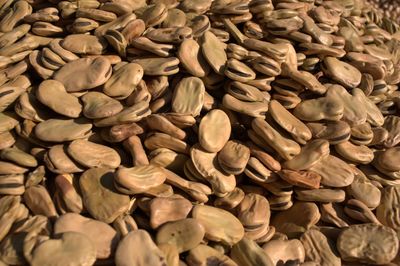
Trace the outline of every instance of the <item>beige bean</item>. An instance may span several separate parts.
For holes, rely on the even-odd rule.
[[[109,147],[95,143],[85,140],[73,140],[69,145],[67,151],[70,156],[78,163],[89,168],[99,167],[116,168],[120,165],[121,159],[117,152],[113,149]]]
[[[125,236],[119,244],[116,251],[115,259],[116,265],[122,266],[125,265],[144,265],[148,264],[158,266],[166,265],[166,259],[164,255],[161,251],[152,240],[150,235],[144,230],[139,230],[131,232]],[[135,250],[135,253],[132,253],[132,250]]]
[[[36,93],[38,100],[42,103],[50,108],[56,112],[69,117],[74,118],[78,118],[82,110],[82,106],[79,102],[78,98],[66,92],[64,85],[60,82],[55,80],[46,80],[40,84]]]
[[[129,196],[118,193],[114,187],[114,176],[113,172],[106,168],[93,168],[84,172],[80,178],[79,183],[82,195],[84,205],[93,218],[108,223],[112,222],[120,215],[128,210],[129,206]],[[100,193],[103,197],[97,197]]]
[[[36,215],[43,215],[50,218],[53,218],[58,216],[53,202],[46,188],[40,185],[28,187],[25,191],[24,195],[24,199],[25,203],[30,210]]]
[[[156,198],[150,201],[150,213],[151,218],[150,221],[152,228],[157,228],[161,225],[171,221],[175,221],[180,220],[186,218],[192,208],[191,202],[184,198],[176,197],[172,197],[168,198],[164,197],[165,198]]]
[[[265,253],[263,249],[259,246],[252,240],[245,238],[241,238],[243,239],[232,247],[231,254],[232,259],[239,265],[250,266],[259,264],[269,266],[275,265],[274,264],[270,257]]]
[[[119,236],[115,230],[110,226],[105,223],[92,219],[84,217],[78,214],[71,213],[67,213],[59,217],[56,221],[54,226],[54,230],[55,234],[58,234],[66,232],[78,232],[83,234],[87,236],[93,243],[96,247],[97,255],[95,256],[99,259],[103,259],[107,258],[113,254],[117,245],[119,238]]]
[[[179,220],[175,221],[162,225],[158,231],[156,236],[156,240],[157,244],[172,244],[176,246],[178,253],[181,253],[189,250],[199,245],[203,238],[205,233],[205,230],[201,223],[197,220],[192,218],[186,218],[188,219]]]
[[[276,100],[272,100],[270,103],[269,108],[271,115],[278,124],[291,134],[294,139],[301,144],[304,144],[311,139],[312,135],[310,130],[308,129],[306,125],[299,120],[289,112]]]
[[[204,226],[205,232],[205,237],[210,240],[223,243],[228,245],[232,245],[236,243],[242,239],[244,232],[243,227],[238,219],[230,213],[226,211],[214,207],[203,205],[196,205],[192,211],[192,217],[200,222],[201,225]]]
[[[52,265],[54,259],[60,263],[73,263],[80,264],[85,263],[92,264],[96,259],[96,249],[94,245],[89,238],[87,238],[84,234],[73,232],[66,232],[62,234],[60,239],[50,239],[43,242],[37,247],[33,251],[31,265]],[[51,256],[49,256],[48,250],[51,250]],[[67,250],[70,252],[65,252]]]
[[[300,153],[300,146],[295,142],[291,140],[284,137],[270,125],[265,121],[259,118],[257,118],[252,121],[252,128],[272,147],[279,153],[279,155],[288,160]]]

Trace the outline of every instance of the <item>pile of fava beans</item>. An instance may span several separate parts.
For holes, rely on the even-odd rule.
[[[397,22],[400,16],[399,1],[331,0],[0,0],[0,266],[26,265],[48,266],[329,266],[400,265],[399,241],[400,233],[400,28]]]

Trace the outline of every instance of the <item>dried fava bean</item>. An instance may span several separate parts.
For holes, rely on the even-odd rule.
[[[25,187],[28,187],[39,184],[43,179],[45,174],[45,167],[42,165],[41,165],[27,175],[26,181],[25,183]]]
[[[48,150],[43,159],[46,166],[52,172],[61,174],[66,173],[74,173],[83,172],[84,168],[76,162],[68,155],[67,150],[67,146],[61,144],[59,145],[55,145]]]
[[[354,178],[354,173],[350,166],[345,162],[334,156],[328,155],[327,157],[321,160],[316,164],[309,169],[310,170],[317,173],[321,175],[321,184],[328,186],[335,187],[344,187],[349,185],[353,182]]]
[[[132,40],[132,46],[133,46],[138,49],[144,50],[162,57],[166,57],[170,55],[171,55],[171,50],[173,49],[173,45],[169,44],[162,44],[156,43],[149,39],[145,37],[139,37]]]
[[[222,150],[218,154],[218,160],[219,164],[224,171],[228,173],[235,174],[239,174],[243,172],[250,157],[250,149],[246,146],[238,141],[234,140],[229,140],[225,145]]]
[[[199,127],[199,142],[202,147],[209,152],[217,152],[221,150],[225,145],[230,137],[231,129],[229,118],[224,111],[218,109],[214,109],[204,116],[201,121]]]
[[[133,63],[128,63],[115,70],[108,81],[104,85],[103,92],[107,95],[111,97],[122,99],[128,97],[135,89],[139,82],[142,78],[144,73],[143,69],[140,65]]]
[[[92,35],[82,34],[72,34],[63,39],[60,44],[65,49],[71,52],[79,54],[87,54],[100,55],[105,50],[107,46],[107,42],[102,39]]]
[[[18,116],[15,116],[13,113],[9,112],[1,112],[0,115],[0,132],[6,132],[13,129],[18,123]]]
[[[381,224],[377,219],[374,213],[364,204],[362,202],[355,199],[350,199],[346,204],[344,211],[348,216],[356,220],[366,223],[370,223]]]
[[[98,57],[96,58],[82,58],[68,63],[63,66],[54,74],[53,78],[58,81],[62,83],[65,87],[67,92],[76,92],[80,91],[94,88],[103,84],[110,78],[112,71],[110,61],[102,57]]]
[[[15,137],[14,136],[11,132],[12,131],[7,131],[0,133],[0,147],[1,149],[10,148],[16,141]]]
[[[147,156],[144,150],[143,146],[139,137],[135,136],[131,136],[123,142],[123,145],[126,150],[131,154],[133,161],[133,165],[135,166],[144,165],[148,165],[149,163]]]
[[[361,101],[365,107],[366,108],[367,116],[367,122],[371,124],[371,126],[382,126],[384,123],[384,116],[374,102],[363,93],[359,93],[359,90],[357,90],[358,96],[360,96]]]
[[[350,141],[346,141],[339,144],[335,145],[335,150],[342,156],[346,159],[353,162],[358,163],[367,164],[371,162],[373,160],[374,156],[373,152],[366,146],[360,145],[360,146],[352,144]]]
[[[0,239],[3,240],[3,239],[8,233],[11,228],[14,221],[18,220],[21,197],[19,196],[3,196],[0,200],[0,212],[1,216],[0,221]]]
[[[170,222],[161,226],[158,231],[156,236],[156,240],[157,244],[164,244],[168,243],[176,246],[178,253],[181,253],[189,250],[195,247],[200,244],[203,239],[205,232],[203,225],[198,220],[191,218]]]
[[[39,86],[36,95],[39,101],[53,110],[58,113],[72,118],[78,118],[82,110],[82,107],[77,97],[74,96],[66,92],[64,85],[60,82],[55,80],[44,80]]]
[[[357,171],[360,173],[356,173],[354,180],[351,185],[347,189],[347,194],[351,195],[354,198],[360,201],[371,209],[375,209],[379,205],[381,201],[381,192],[378,187],[373,184],[360,170]]]
[[[202,244],[201,244],[196,247],[190,250],[188,255],[186,258],[186,262],[190,265],[194,265],[198,266],[203,265],[207,265],[210,261],[213,262],[228,266],[237,266],[238,264],[236,263],[230,258],[224,254],[217,250],[209,246]]]
[[[284,169],[279,172],[278,173],[281,178],[282,179],[291,184],[295,186],[313,189],[311,188],[318,189],[320,186],[321,176],[318,174],[314,172],[310,171],[295,171]]]
[[[56,221],[54,227],[54,233],[58,234],[66,232],[76,232],[81,233],[85,235],[92,241],[96,248],[97,253],[96,257],[99,259],[107,258],[113,254],[116,248],[117,244],[119,240],[119,236],[115,230],[110,226],[105,223],[92,219],[84,217],[78,214],[72,213],[68,213],[59,217]]]
[[[205,90],[204,84],[202,80],[196,77],[188,77],[183,79],[176,85],[172,99],[171,103],[172,107],[172,111],[178,113],[182,114],[186,114],[194,116],[194,117],[199,115],[202,108],[203,107]]]
[[[24,88],[18,87],[6,86],[2,85],[4,86],[0,87],[0,112],[2,112],[6,110],[10,105],[16,101],[18,97],[26,91]]]
[[[349,88],[356,88],[360,84],[361,80],[361,73],[358,69],[347,63],[341,61],[336,58],[332,57],[325,57],[323,66],[325,67],[324,71],[328,76],[342,85]]]
[[[311,139],[312,135],[310,130],[308,129],[306,125],[299,120],[288,111],[276,100],[272,100],[270,103],[269,108],[271,115],[278,124],[291,134],[294,139],[301,144],[304,144]]]
[[[141,166],[136,166],[132,168],[124,168],[118,169],[115,175],[115,182],[127,190],[132,194],[145,192],[150,189],[158,186],[164,183],[166,176],[162,168],[154,165],[145,165]]]
[[[244,82],[255,79],[256,75],[256,73],[249,67],[245,64],[235,59],[229,59],[226,64],[225,68],[224,73],[228,78],[241,82]]]
[[[150,150],[154,150],[160,148],[167,148],[180,153],[188,154],[190,149],[190,147],[187,143],[182,140],[173,137],[167,134],[163,133],[155,132],[156,133],[151,133],[149,134],[144,142],[144,146],[148,149]]]
[[[210,31],[203,33],[201,46],[203,55],[209,64],[216,73],[223,75],[225,68],[225,64],[227,61],[227,56],[225,50],[225,45]]]
[[[43,106],[34,94],[33,92],[27,93],[29,92],[26,92],[19,96],[19,97],[15,104],[15,111],[20,117],[31,120],[37,122],[41,122],[51,117],[49,110]],[[71,111],[71,113],[77,112],[76,111],[76,109]],[[76,102],[78,102],[77,100],[76,98]],[[63,109],[62,107],[59,109]],[[79,106],[78,109],[80,108]]]
[[[400,121],[399,117],[390,115],[385,118],[385,121],[383,127],[388,130],[389,133],[388,136],[384,142],[383,145],[388,148],[396,146],[400,141]]]
[[[343,202],[345,199],[345,191],[339,189],[335,189],[319,188],[321,189],[301,190],[296,190],[296,198],[302,201],[319,202]]]
[[[118,233],[122,236],[126,236],[128,233],[139,229],[138,228],[136,221],[135,221],[132,216],[125,214],[120,216],[113,222],[113,226]]]
[[[297,261],[303,263],[305,259],[305,251],[303,245],[300,241],[296,239],[290,240],[279,240],[277,239],[269,241],[262,246],[263,249],[268,255],[275,264],[280,261],[284,262],[293,261]]]
[[[177,175],[173,172],[165,169],[167,176],[166,182],[182,190],[197,202],[203,203],[208,201],[208,196],[212,193],[211,189],[207,186],[201,183],[192,181],[189,181]]]
[[[251,142],[248,142],[246,143],[250,149],[251,156],[253,156],[257,158],[259,160],[266,166],[273,171],[277,171],[281,170],[281,166],[279,162],[272,157],[271,155],[264,151],[259,147],[255,145],[255,144]]]
[[[360,89],[356,88],[352,90],[352,95],[347,92],[345,88],[339,85],[333,85],[328,88],[327,97],[330,98],[334,98],[341,101],[344,107],[343,112],[343,116],[342,120],[346,122],[351,126],[356,126],[361,124],[365,122],[367,118],[367,113],[365,105],[363,105],[363,101],[364,93]]]
[[[227,85],[227,92],[231,95],[240,100],[247,101],[257,102],[261,102],[265,100],[265,96],[260,90],[253,86],[243,83],[236,81],[232,81],[234,82],[229,82]]]
[[[25,190],[24,183],[24,175],[20,174],[8,174],[3,171],[2,171],[1,175],[0,184],[0,194],[5,195],[20,195],[24,194]],[[6,167],[10,167],[7,163]],[[0,167],[4,166],[0,164]]]
[[[322,221],[336,226],[340,228],[348,227],[351,223],[352,221],[345,215],[344,208],[339,204],[335,202],[331,202],[329,203],[323,203],[320,205],[321,211],[321,219]],[[320,231],[324,232],[323,230]],[[329,234],[328,237],[330,237]]]
[[[201,52],[199,44],[195,40],[189,39],[185,39],[181,44],[177,53],[177,56],[182,64],[188,72],[194,76],[201,78],[207,75],[210,71],[210,67],[203,56]]]
[[[279,44],[275,44],[270,42],[263,41],[249,38],[246,38],[243,42],[243,46],[248,49],[254,50],[262,53],[276,60],[280,61],[284,61],[286,57],[289,48],[287,46]]]
[[[116,114],[95,120],[93,124],[97,127],[103,127],[114,126],[124,124],[129,124],[131,123],[140,121],[142,118],[147,116],[151,114],[148,103],[142,101],[132,106],[128,107],[127,107],[120,112],[116,112]]]
[[[42,50],[42,54],[41,61],[43,65],[44,66],[49,68],[50,69],[56,70],[58,69],[66,63],[62,58],[50,49],[48,48],[43,48]]]
[[[186,132],[182,130],[171,122],[168,119],[161,115],[157,114],[153,114],[147,117],[146,118],[146,122],[149,127],[150,128],[154,130],[160,131],[182,140],[186,138],[187,136]]]
[[[240,100],[229,94],[225,94],[222,101],[223,107],[224,107],[233,111],[253,117],[256,117],[265,118],[265,114],[267,113],[268,109],[268,102],[266,101],[252,102],[244,101]]]
[[[214,206],[219,207],[225,209],[232,209],[239,205],[240,203],[243,199],[245,195],[245,194],[241,188],[236,187],[233,191],[227,194],[226,196],[218,198],[214,201]]]
[[[114,173],[110,170],[106,168],[93,168],[84,172],[81,176],[79,182],[84,205],[91,216],[98,220],[108,223],[112,222],[120,215],[128,210],[129,206],[129,196],[118,193],[114,186]]]
[[[239,265],[247,266],[260,265],[270,266],[275,265],[271,259],[257,243],[245,237],[237,243],[232,247],[231,254],[232,259]]]
[[[72,26],[71,24],[72,30],[70,30],[74,33],[82,33],[89,32],[99,27],[99,23],[96,21],[92,19],[86,18],[76,18],[72,24]]]
[[[276,130],[264,120],[259,118],[255,118],[252,122],[252,127],[265,141],[279,153],[284,159],[289,160],[300,153],[301,149],[299,144],[283,136]]]
[[[224,210],[209,206],[203,205],[196,205],[192,211],[192,217],[200,222],[201,225],[204,226],[205,232],[205,237],[212,241],[221,242],[228,245],[232,245],[238,242],[243,238],[244,234],[244,230],[242,225],[238,219],[230,213]]]
[[[114,13],[106,11],[93,8],[85,8],[79,7],[76,13],[77,18],[78,17],[85,17],[94,19],[99,21],[103,21],[106,22],[115,20],[117,17]]]
[[[175,28],[177,27],[167,28],[152,28],[146,31],[145,36],[153,41],[164,43],[172,43],[177,44],[181,43],[184,39],[188,39],[192,37],[192,29],[189,27],[184,26],[186,27],[181,27]]]
[[[181,27],[185,26],[187,20],[185,12],[177,8],[172,8],[168,10],[167,18],[166,16],[165,20],[162,22],[162,26],[167,28],[170,27]]]
[[[78,180],[71,175],[65,174],[63,175],[58,175],[55,179],[55,189],[56,191],[53,199],[56,206],[60,213],[68,213],[66,212],[80,213],[83,209],[83,205],[82,198],[80,194],[78,194],[78,189],[76,185]]]
[[[168,10],[165,4],[161,3],[156,3],[158,4],[151,5],[146,8],[143,13],[141,18],[145,23],[147,27],[150,27],[155,26],[162,23],[163,20],[165,20],[168,14]]]
[[[198,144],[191,148],[190,154],[193,164],[195,168],[202,177],[209,183],[210,183],[215,194],[220,195],[220,196],[233,191],[236,185],[236,181],[235,176],[231,174],[227,174],[222,170],[218,164],[217,157],[217,153],[211,153],[206,151]]]
[[[45,141],[57,142],[70,141],[77,139],[84,138],[88,136],[91,132],[92,125],[89,121],[81,117],[76,119],[50,119],[42,122],[37,125],[34,130],[35,132],[35,136],[39,139]]]
[[[175,245],[171,244],[159,244],[158,247],[165,256],[167,263],[167,265],[177,265],[180,263],[179,254]]]
[[[32,7],[28,2],[24,1],[19,1],[14,3],[11,9],[6,14],[2,19],[0,23],[0,31],[3,32],[10,32],[18,22],[22,21],[23,19],[26,15],[30,15],[32,12]],[[11,3],[7,5],[11,5]]]
[[[145,29],[145,25],[143,20],[139,19],[135,19],[131,21],[121,30],[121,32],[128,44],[130,44],[134,38],[138,37],[143,33]]]
[[[152,164],[156,164],[175,172],[180,172],[188,160],[188,158],[185,154],[177,153],[167,148],[158,148],[160,149],[153,150],[149,155],[150,161],[148,161]]]
[[[96,259],[96,248],[92,241],[82,233],[72,232],[66,232],[61,235],[60,239],[52,239],[46,240],[38,245],[33,251],[31,265],[54,265],[55,263],[61,265],[71,264],[78,265],[92,265]]]
[[[111,29],[114,30],[118,30],[123,28],[127,25],[132,21],[136,19],[136,15],[130,11],[127,12],[120,16],[116,19],[110,22],[106,23],[95,29],[94,34],[96,36],[100,37],[105,35],[107,31]]]
[[[337,247],[342,259],[346,261],[356,261],[364,263],[380,264],[384,264],[388,263],[394,259],[398,251],[399,247],[398,239],[395,231],[389,227],[375,224],[361,224],[357,225],[352,225],[348,228],[342,231],[337,240]]]
[[[42,215],[48,217],[54,217],[58,216],[53,202],[50,197],[49,193],[45,187],[40,185],[32,186],[26,188],[24,195],[24,201],[28,208],[36,215]]]
[[[103,118],[107,117],[112,116],[122,111],[123,105],[118,101],[102,93],[93,91],[95,92],[89,92],[84,95],[80,98],[83,104],[83,115],[88,118],[93,119]]]
[[[293,170],[305,170],[309,169],[320,161],[328,156],[330,152],[329,145],[328,141],[319,139],[309,141],[306,145],[302,147],[301,152],[290,160],[286,161],[283,165],[283,167]]]
[[[316,121],[323,120],[336,121],[340,120],[343,116],[344,108],[343,104],[340,100],[333,97],[321,97],[319,98],[302,101],[294,110],[293,114],[301,120],[306,121]]]
[[[144,73],[145,75],[154,76],[173,75],[178,73],[179,71],[179,59],[175,57],[163,58],[153,57],[155,58],[149,58],[135,59],[131,61],[134,63],[138,64],[143,67]]]
[[[387,149],[384,151],[375,153],[375,156],[377,164],[384,169],[390,171],[400,171],[400,165],[397,163],[399,159],[400,153],[400,147],[395,147]]]
[[[262,225],[269,225],[270,216],[271,216],[269,203],[268,200],[260,195],[252,193],[248,193],[244,198],[238,206],[237,209],[238,214],[238,218],[245,227],[253,228]]]
[[[121,159],[117,152],[113,149],[109,147],[88,141],[84,140],[73,140],[69,145],[67,151],[71,158],[80,164],[89,168],[99,167],[116,168],[120,165]]]
[[[359,125],[351,127],[351,137],[350,139],[354,144],[359,145],[369,145],[371,141],[373,138],[373,132],[371,127],[369,123],[364,123]]]
[[[150,208],[150,221],[152,228],[156,228],[165,223],[178,220],[183,219],[188,215],[192,208],[191,202],[184,198],[176,197],[159,197],[151,200],[149,208]]]
[[[246,168],[244,172],[246,176],[255,181],[258,181],[263,183],[266,182],[273,182],[274,180],[271,170],[268,169],[261,161],[254,157],[250,157],[247,164]]]
[[[275,227],[278,232],[284,233],[289,236],[298,236],[317,223],[320,218],[320,213],[316,204],[311,202],[303,202],[299,201],[294,203],[292,207],[282,212],[277,213],[273,218],[272,216],[271,224]]]
[[[329,266],[327,265],[337,266],[341,265],[341,261],[339,257],[337,257],[332,248],[327,237],[319,231],[315,229],[309,229],[302,235],[300,239],[303,244],[305,250],[306,260],[311,261],[315,261],[318,265],[322,265]]]
[[[126,48],[128,44],[123,35],[123,34],[116,30],[108,29],[105,34],[104,37],[107,41],[113,48],[121,57],[126,57]]]
[[[15,148],[6,148],[1,150],[0,153],[0,157],[1,159],[13,162],[21,166],[26,167],[35,167],[39,164],[38,163],[35,157],[19,149],[14,147]]]
[[[381,201],[376,211],[376,215],[379,221],[384,225],[390,227],[396,231],[398,237],[400,234],[400,228],[398,225],[398,217],[394,214],[398,212],[399,206],[399,201],[400,185],[392,185],[386,187],[382,192]]]
[[[115,256],[115,264],[118,266],[139,265],[143,266],[146,265],[163,266],[167,265],[166,259],[164,254],[156,245],[147,231],[140,229],[139,230],[133,231],[127,234],[120,242],[117,248]]]

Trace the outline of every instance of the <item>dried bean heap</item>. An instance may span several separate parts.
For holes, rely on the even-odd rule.
[[[0,4],[0,265],[65,266],[109,265],[126,266],[229,266],[280,266],[399,265],[400,205],[400,30],[393,17],[385,17],[384,12],[361,0],[85,0],[81,1],[9,0]]]

